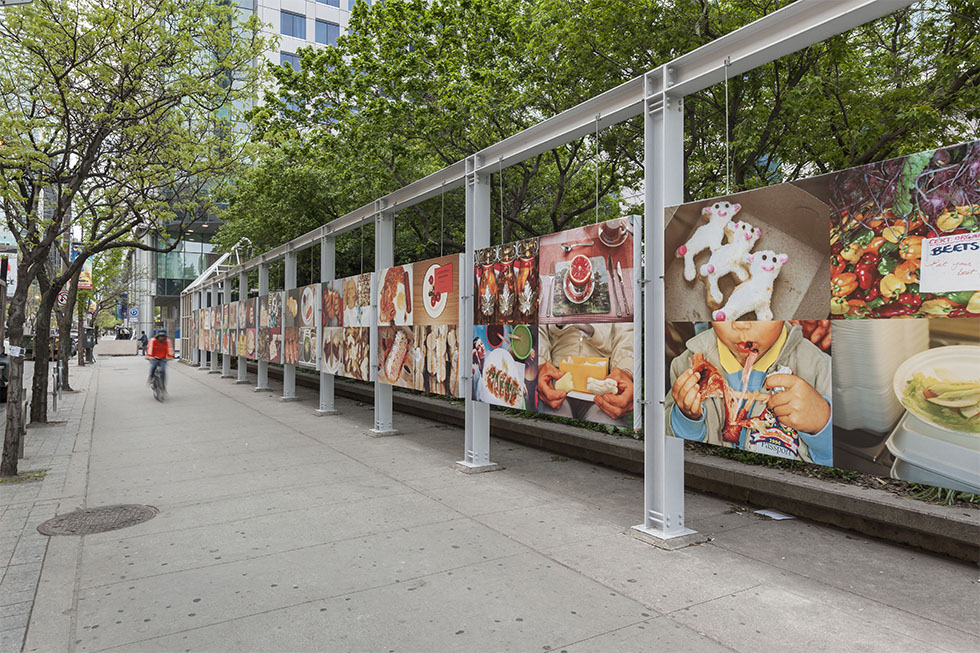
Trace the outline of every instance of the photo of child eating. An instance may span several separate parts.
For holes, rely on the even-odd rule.
[[[694,441],[830,466],[833,462],[831,356],[804,336],[804,329],[798,324],[779,321],[729,321],[697,324],[702,329],[685,343],[686,349],[670,363],[670,391],[665,401],[666,434]]]

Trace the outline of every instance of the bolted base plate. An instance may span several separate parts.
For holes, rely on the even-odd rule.
[[[278,398],[282,402],[295,402],[300,401],[300,398],[297,396],[282,396]]]
[[[321,409],[317,409],[313,411],[314,415],[319,417],[326,416],[331,416],[339,414],[339,411],[335,409],[325,410]]]
[[[465,474],[476,474],[503,470],[504,468],[496,463],[491,463],[483,465],[474,465],[465,461],[457,461],[454,465],[455,470]]]
[[[398,435],[398,431],[393,429],[385,430],[380,430],[372,429],[364,432],[367,436],[375,438],[387,437],[392,436]]]
[[[256,387],[252,390],[255,392],[272,392],[272,388],[270,387]]]
[[[238,384],[246,384],[251,383],[247,380],[236,380],[235,383]]]
[[[641,524],[630,528],[629,534],[636,539],[664,550],[676,550],[690,546],[703,543],[709,540],[708,536],[686,528],[675,535],[666,538],[661,532],[647,529]]]
[[[235,376],[231,374],[222,374],[220,378],[224,379],[227,378],[235,378]]]
[[[212,374],[220,374],[220,370],[209,370],[209,373]]]

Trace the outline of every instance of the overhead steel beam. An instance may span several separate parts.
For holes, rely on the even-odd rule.
[[[667,64],[673,83],[668,83],[668,92],[678,97],[692,94],[725,80],[725,60],[729,59],[728,76],[740,75],[754,69],[910,5],[917,0],[799,0],[676,59]]]

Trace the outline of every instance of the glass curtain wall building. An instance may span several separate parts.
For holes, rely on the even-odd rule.
[[[155,253],[133,250],[129,263],[136,274],[123,309],[137,307],[139,315],[134,319],[128,318],[128,310],[120,311],[137,337],[141,330],[151,334],[155,328],[164,328],[173,336],[178,328],[180,312],[180,292],[218,258],[211,243],[220,221],[213,219],[194,225],[193,231],[170,253]],[[255,14],[264,25],[263,34],[273,46],[266,50],[256,65],[272,64],[299,67],[298,50],[303,47],[331,47],[346,30],[351,13],[358,3],[372,5],[372,0],[235,0],[245,17]],[[147,236],[149,243],[157,236]]]

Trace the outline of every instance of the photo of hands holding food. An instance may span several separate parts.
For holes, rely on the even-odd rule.
[[[666,434],[694,441],[824,465],[833,465],[833,439],[831,357],[820,345],[825,341],[812,328],[808,339],[804,325],[778,321],[733,321],[690,324],[671,324],[669,329],[684,343],[673,348],[684,349],[669,362],[669,390],[665,402]]]

